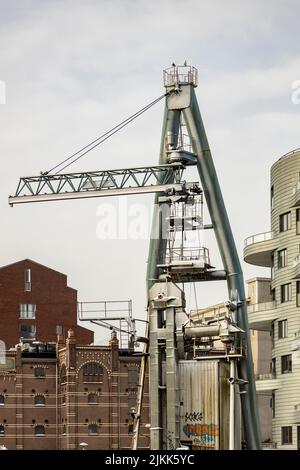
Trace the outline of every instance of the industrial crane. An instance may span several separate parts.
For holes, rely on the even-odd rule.
[[[196,97],[197,69],[187,65],[179,66],[174,65],[164,71],[164,94],[106,133],[47,172],[43,172],[38,176],[20,178],[15,195],[9,197],[9,205],[35,202],[151,193],[155,194],[155,202],[147,268],[148,320],[144,341],[136,408],[133,412],[134,419],[133,449],[137,449],[146,369],[149,358],[150,386],[150,433],[152,449],[176,449],[185,444],[199,448],[239,449],[241,445],[238,416],[241,408],[243,437],[249,450],[260,449],[260,432],[256,401],[256,396],[243,276],[236,248]],[[165,103],[159,164],[155,166],[89,172],[65,173],[60,172],[164,98]],[[229,299],[224,303],[225,313],[209,320],[186,312],[185,292],[177,284],[214,281],[227,280]],[[202,388],[210,379],[211,372],[216,365],[219,375],[207,406],[211,406],[216,394],[226,403],[222,417],[224,424],[207,421]],[[188,234],[209,229],[214,231],[224,267],[218,270],[212,266],[208,249],[199,242],[195,248],[187,245]],[[200,181],[187,182],[184,177],[186,167],[196,167]],[[211,223],[204,225],[203,210],[204,201],[208,207]],[[54,173],[59,166],[64,168]]]

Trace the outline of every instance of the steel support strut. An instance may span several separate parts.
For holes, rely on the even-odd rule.
[[[227,274],[227,282],[230,300],[237,303],[236,320],[239,327],[245,331],[244,338],[246,349],[246,357],[241,358],[238,367],[239,377],[249,383],[243,385],[245,393],[241,395],[241,402],[245,436],[248,449],[257,450],[261,448],[261,441],[259,421],[257,410],[255,382],[253,367],[251,346],[247,316],[247,310],[245,296],[243,275],[233,236],[214,165],[196,97],[192,86],[187,85],[190,89],[190,105],[183,110],[184,117],[191,140],[193,149],[198,158],[197,167],[210,215],[225,270]]]
[[[245,296],[243,275],[234,240],[214,165],[194,90],[193,84],[181,84],[178,93],[171,93],[166,98],[166,102],[159,163],[166,164],[166,138],[168,131],[172,132],[177,143],[181,112],[182,112],[191,142],[193,150],[197,157],[197,166],[218,245],[226,274],[229,295],[229,299],[237,305],[235,315],[238,326],[244,331],[244,342],[246,354],[238,364],[238,373],[243,382],[243,394],[240,395],[243,418],[243,427],[248,449],[257,450],[261,448],[261,442],[259,420],[257,410],[255,384]],[[162,254],[166,249],[166,240],[159,236],[150,240],[147,275],[148,291],[157,280],[159,276],[159,269],[157,265]],[[160,225],[159,214],[156,209],[153,218],[152,232],[158,232]],[[151,374],[153,378],[157,373],[156,367],[160,365],[150,361],[150,393],[152,393]],[[150,324],[150,344],[151,342],[151,322]],[[173,87],[167,87],[168,91]]]

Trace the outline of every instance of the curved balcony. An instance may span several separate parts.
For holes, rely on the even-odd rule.
[[[250,236],[245,240],[244,253],[244,261],[250,264],[266,267],[272,267],[272,254],[275,248],[276,241],[275,240],[272,232],[265,232]]]
[[[260,374],[255,376],[256,384],[256,391],[259,392],[276,390],[276,389],[280,388],[280,380],[276,378],[276,374],[272,373],[268,374]]]
[[[254,304],[247,306],[248,317],[249,327],[252,329],[263,331],[271,331],[272,322],[277,319],[278,315],[276,308],[276,301],[271,302]]]

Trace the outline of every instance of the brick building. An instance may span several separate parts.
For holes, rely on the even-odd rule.
[[[57,449],[68,450],[80,449],[80,443],[86,443],[88,450],[105,449],[130,449],[132,437],[132,423],[131,408],[136,406],[137,386],[140,358],[127,351],[119,350],[118,341],[113,331],[109,346],[80,345],[71,329],[65,342],[42,344],[18,345],[6,354],[5,362],[0,365],[0,445],[4,445],[9,449],[53,450]],[[148,428],[144,426],[149,422],[149,402],[148,389],[146,384],[141,422],[141,430],[139,442],[139,449],[149,448]]]
[[[72,328],[78,341],[82,344],[89,344],[93,342],[94,336],[93,332],[77,325],[77,291],[67,286],[67,276],[54,270],[33,261],[26,259],[0,268],[0,340],[4,341],[8,349],[18,343],[22,337],[23,341],[37,340],[43,342],[55,342],[58,335],[66,340],[67,331]]]

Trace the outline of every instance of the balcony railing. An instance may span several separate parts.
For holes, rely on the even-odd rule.
[[[277,443],[271,442],[263,442],[262,445],[262,450],[269,450],[276,449],[277,447]]]
[[[253,235],[245,239],[245,247],[246,247],[255,243],[257,243],[267,241],[273,239],[273,232],[271,231],[267,232],[266,232]]]
[[[249,314],[252,313],[254,313],[262,311],[272,310],[276,308],[276,301],[270,301],[272,302],[261,303],[251,304],[247,306],[247,310]]]
[[[259,381],[262,380],[272,380],[276,379],[276,373],[272,372],[273,373],[261,374],[255,374],[255,380]]]

